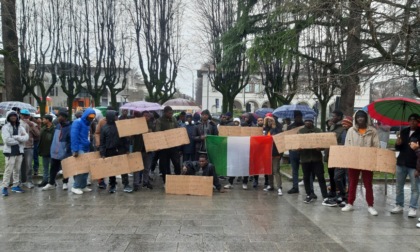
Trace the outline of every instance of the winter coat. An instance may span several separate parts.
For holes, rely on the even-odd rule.
[[[16,112],[12,111],[10,111],[6,113],[6,124],[2,127],[1,132],[2,130],[2,137],[4,144],[3,149],[3,153],[6,154],[10,154],[12,150],[12,146],[17,145],[19,145],[19,151],[22,155],[24,152],[25,142],[29,140],[29,136],[25,129],[22,125],[20,125],[19,117],[17,116]],[[14,113],[18,118],[16,122],[16,127],[18,127],[18,135],[13,135],[13,127],[14,127],[10,122],[9,118],[11,114],[13,114]]]
[[[53,124],[49,127],[51,128],[48,128],[45,126],[41,128],[39,144],[38,151],[38,155],[44,157],[49,157],[50,155],[51,145],[53,140],[55,128]]]
[[[106,114],[106,118],[107,124],[102,127],[101,131],[100,144],[99,149],[101,157],[107,156],[106,153],[107,150],[116,150],[120,154],[125,154],[129,151],[128,142],[127,138],[124,137],[120,138],[118,132],[118,130],[115,123],[116,111],[108,110]]]
[[[281,128],[276,127],[276,125],[274,119],[272,119],[271,120],[273,120],[273,123],[271,127],[268,127],[268,121],[271,118],[266,117],[265,119],[264,117],[264,126],[266,126],[262,129],[266,132],[266,135],[268,135],[272,136],[278,134],[282,132]],[[277,157],[280,156],[280,153],[279,153],[275,144],[273,144],[272,151],[272,155],[273,157]]]
[[[40,131],[37,124],[29,120],[26,123],[24,120],[20,120],[21,125],[25,128],[29,136],[29,138],[27,142],[26,140],[25,147],[26,148],[33,148],[34,146],[34,138],[39,138],[40,134]]]
[[[178,124],[177,120],[173,117],[169,119],[164,116],[163,116],[156,120],[155,132],[162,131],[163,131],[171,129],[178,128]]]
[[[401,145],[395,145],[395,149],[400,152],[397,159],[397,165],[401,166],[405,166],[409,168],[415,169],[416,168],[417,158],[415,151],[411,149],[409,145],[410,139],[411,138],[418,138],[416,139],[420,141],[420,128],[413,132],[411,136],[409,136],[410,132],[410,127],[403,129],[400,134],[401,139],[402,143]]]
[[[71,122],[65,121],[67,122],[62,123],[58,123],[55,127],[54,134],[52,142],[50,152],[51,159],[62,160],[72,155],[71,146],[71,140],[70,136],[71,130]]]
[[[90,148],[89,134],[90,128],[90,122],[87,117],[91,114],[95,114],[96,115],[95,111],[91,108],[87,108],[82,115],[82,117],[76,120],[72,123],[71,130],[71,149],[73,153],[76,152],[80,151],[89,152]]]
[[[195,131],[196,126],[193,124],[189,124],[184,126],[186,128],[190,143],[182,146],[182,152],[185,154],[194,154],[195,152]]]
[[[195,128],[194,140],[196,145],[196,149],[198,153],[198,151],[206,152],[205,140],[201,139],[201,136],[212,135],[218,135],[218,130],[216,124],[212,121],[208,120],[207,123],[207,127],[208,125],[206,132],[204,125],[202,121],[197,124]]]
[[[221,189],[221,185],[217,176],[214,165],[210,163],[209,163],[204,167],[202,169],[202,176],[212,176],[213,178],[213,184],[219,192]],[[200,167],[198,162],[196,161],[188,161],[184,162],[183,166],[187,167],[187,171],[185,175],[195,175],[200,171],[201,167]]]
[[[318,162],[322,162],[322,156],[323,158],[321,151],[317,149],[304,149],[300,150],[300,162],[303,163]],[[318,128],[314,126],[311,128],[303,127],[298,132],[298,134],[321,133],[322,132],[321,129]]]
[[[420,149],[418,149],[415,151],[417,158],[416,163],[416,167],[417,171],[419,171],[420,173]]]
[[[132,139],[133,139],[133,152],[146,152],[146,150],[142,134],[138,134],[140,135],[134,135]],[[151,120],[147,121],[147,123],[149,132],[152,132],[153,130],[153,122]]]
[[[367,127],[365,134],[361,135],[358,130],[359,130],[359,126],[355,125],[349,129],[346,136],[345,145],[348,146],[370,147],[379,147],[379,140],[376,129],[374,127],[370,126]]]
[[[95,143],[96,147],[99,147],[100,143],[100,137],[101,129],[106,123],[106,118],[102,118],[98,123],[96,126],[95,133]]]

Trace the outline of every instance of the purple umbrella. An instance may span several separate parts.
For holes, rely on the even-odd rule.
[[[200,107],[192,101],[185,99],[179,98],[175,98],[177,99],[172,99],[167,101],[162,105],[165,106],[171,106],[173,110],[194,110],[196,111],[200,109]]]
[[[131,102],[127,103],[120,107],[120,109],[124,109],[136,111],[140,112],[147,111],[155,111],[162,110],[162,106],[161,105],[157,103],[153,103],[144,101],[139,101],[135,102]]]

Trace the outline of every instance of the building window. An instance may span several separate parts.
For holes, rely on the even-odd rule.
[[[245,91],[245,93],[252,93],[254,92],[255,84],[247,84],[244,89]]]

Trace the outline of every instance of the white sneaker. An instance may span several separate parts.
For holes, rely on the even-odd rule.
[[[272,191],[274,189],[269,185],[267,186],[262,190],[267,192],[269,191]]]
[[[91,189],[86,187],[80,190],[84,191],[82,192],[90,192],[93,190]]]
[[[48,184],[43,187],[42,190],[42,191],[51,190],[55,189],[55,186],[48,183]]]
[[[233,187],[233,185],[229,184],[228,184],[223,187],[226,189],[232,189]]]
[[[304,186],[304,181],[303,180],[299,182],[298,185],[300,186]]]
[[[418,228],[420,228],[420,223],[419,223],[415,226]]]
[[[346,212],[353,211],[354,210],[353,205],[349,204],[346,204],[341,210],[341,211]]]
[[[413,208],[409,208],[408,217],[413,218],[415,218],[417,214],[416,209]]]
[[[368,212],[373,216],[377,216],[378,214],[378,212],[372,207],[368,207]]]
[[[83,191],[81,189],[72,187],[71,190],[72,193],[79,195],[83,194]]]
[[[283,195],[282,190],[280,187],[278,190],[278,195],[281,196]]]
[[[63,188],[62,186],[63,190],[68,190],[68,184],[67,183],[63,183]]]
[[[25,182],[27,183],[22,184],[29,189],[35,188],[34,187],[34,186],[32,182]]]
[[[243,190],[247,190],[248,188],[247,184],[243,184],[242,186]]]
[[[418,220],[420,223],[420,218]]]
[[[392,208],[390,212],[394,214],[398,213],[402,213],[404,209],[402,206],[396,205],[393,209]]]

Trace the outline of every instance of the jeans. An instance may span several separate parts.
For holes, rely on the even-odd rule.
[[[61,168],[61,160],[53,159],[51,159],[51,164],[49,178],[49,184],[51,185],[55,185],[56,178],[57,174]],[[65,178],[64,180],[63,178],[63,183],[68,183],[69,178]]]
[[[313,182],[310,181],[312,177],[314,173],[318,179],[318,181],[321,191],[323,198],[327,198],[328,197],[325,178],[324,177],[324,167],[322,162],[311,162],[307,163],[303,163],[302,166],[304,177],[304,183],[306,194],[309,195],[313,193]]]
[[[85,173],[83,174],[75,175],[74,178],[73,188],[83,189],[84,188],[87,186],[87,180],[89,173]],[[81,150],[78,151],[79,157],[77,158],[82,158],[82,156],[85,152]]]
[[[39,148],[39,141],[34,141],[33,156],[33,171],[36,173],[38,173],[39,167],[39,159],[38,155],[39,151],[38,152]]]
[[[2,186],[6,189],[9,185],[10,180],[13,175],[13,187],[19,185],[19,177],[20,173],[19,170],[20,170],[23,157],[23,155],[19,155],[17,156],[12,156],[6,157],[5,155],[5,169],[3,177]]]
[[[300,159],[300,155],[298,151],[289,151],[289,158],[292,169],[293,184],[293,188],[294,188],[298,189],[299,177],[299,171]]]
[[[33,154],[33,148],[25,148],[24,151],[23,160],[21,166],[21,181],[22,183],[29,182],[33,182],[32,176],[33,176],[32,168]]]
[[[243,184],[247,184],[249,179],[249,176],[244,176],[243,179]],[[228,182],[232,185],[234,181],[235,177],[229,177]]]
[[[420,180],[419,178],[415,178],[414,173],[416,169],[397,165],[396,170],[396,204],[402,207],[404,206],[404,183],[405,185],[407,175],[409,176],[410,180],[411,188],[411,192],[410,203],[409,207],[416,209],[418,208],[419,193],[420,187]]]
[[[51,159],[50,157],[42,157],[43,165],[43,180],[41,181],[46,182],[48,182],[49,176],[50,165]]]

